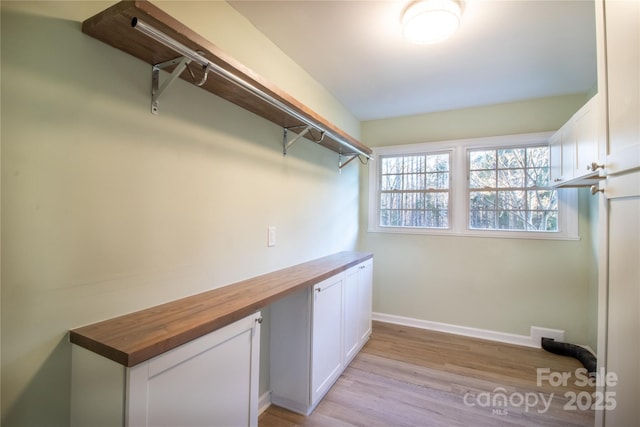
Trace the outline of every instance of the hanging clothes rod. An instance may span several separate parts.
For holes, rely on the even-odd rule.
[[[342,146],[349,150],[350,153],[356,153],[365,157],[371,159],[370,155],[354,146],[343,138],[327,129],[322,125],[308,118],[279,100],[261,90],[252,84],[221,67],[211,62],[203,56],[160,31],[138,19],[137,17],[133,17],[130,26],[167,47],[175,51],[179,54],[202,66],[205,74],[211,71],[249,92],[271,105],[288,114],[307,125],[315,128],[336,141]]]

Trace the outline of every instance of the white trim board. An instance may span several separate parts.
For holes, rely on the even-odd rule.
[[[448,333],[476,338],[512,344],[535,348],[541,348],[541,337],[553,338],[558,341],[564,341],[564,331],[560,330],[536,327],[531,327],[529,336],[501,332],[468,327],[449,324],[412,318],[388,314],[374,312],[372,315],[372,320],[435,331]]]
[[[271,406],[271,393],[272,392],[268,391],[259,396],[258,409],[258,415],[260,415],[267,409]]]

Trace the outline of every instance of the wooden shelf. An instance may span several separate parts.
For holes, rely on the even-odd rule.
[[[341,252],[321,258],[178,300],[108,320],[71,330],[70,337],[71,342],[128,367],[133,366],[243,318],[255,312],[277,300],[306,287],[310,287],[336,274],[373,257],[372,253],[348,252]]]
[[[347,156],[356,154],[353,149],[347,148],[338,141],[339,137],[365,154],[371,155],[372,150],[252,71],[227,55],[214,45],[148,1],[123,1],[84,21],[82,25],[83,32],[114,47],[130,54],[152,65],[158,64],[180,57],[178,53],[133,28],[130,23],[134,17],[152,26],[187,47],[198,52],[208,60],[239,77],[313,122],[318,123],[336,137],[325,136],[320,144],[336,152]],[[281,110],[214,73],[209,73],[208,79],[202,88],[264,118],[285,128],[289,128],[306,125],[297,118]],[[203,72],[197,66],[191,68],[197,80],[203,78]],[[194,83],[192,76],[185,70],[180,77],[185,80]],[[311,131],[311,138],[319,138],[319,132]],[[164,70],[171,71],[171,67]]]

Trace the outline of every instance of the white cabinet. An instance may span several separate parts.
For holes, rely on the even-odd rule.
[[[154,426],[257,426],[260,313],[256,313],[135,366],[128,368],[78,346],[73,345],[71,426]]]
[[[371,274],[372,260],[369,259],[317,284],[312,288],[299,291],[273,303],[271,307],[271,337],[270,378],[271,403],[305,415],[310,414],[367,340],[371,332]]]
[[[551,185],[559,187],[589,185],[596,182],[600,170],[597,166],[603,164],[604,150],[604,144],[600,137],[600,130],[598,125],[600,116],[600,106],[599,95],[595,95],[568,120],[549,140],[550,152],[550,171]]]
[[[271,399],[272,403],[305,415],[310,414],[320,400],[333,384],[342,371],[342,329],[343,325],[342,298],[344,275],[339,274],[317,284],[312,288],[306,288],[276,302],[271,307],[271,344],[270,371]]]
[[[312,404],[320,400],[339,376],[342,371],[342,331],[343,323],[342,310],[344,277],[340,275],[315,285],[313,289],[312,322],[311,387],[311,400]]]
[[[372,268],[373,264],[372,260],[368,260],[360,264],[351,268],[345,272],[344,307],[344,316],[345,320],[344,331],[344,358],[347,364],[352,360],[368,339],[371,333],[372,289]]]

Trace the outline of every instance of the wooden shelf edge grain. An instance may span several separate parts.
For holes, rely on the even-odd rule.
[[[342,252],[279,270],[219,288],[139,311],[71,330],[70,335],[71,343],[78,345],[127,367],[131,367],[252,314],[275,301],[297,291],[309,287],[364,261],[373,257],[372,253],[360,252]]]
[[[152,65],[175,59],[179,54],[131,27],[131,19],[135,17],[154,27],[192,50],[199,52],[210,61],[241,78],[294,110],[303,116],[323,125],[327,130],[342,138],[354,147],[370,155],[372,150],[254,72],[223,52],[219,48],[178,21],[156,6],[146,1],[122,1],[83,22],[82,29],[84,33],[138,58]],[[202,88],[264,118],[285,128],[304,125],[300,120],[282,111],[256,96],[234,85],[215,73],[209,73],[208,79]],[[347,155],[352,154],[333,138],[326,135],[319,144],[338,153]],[[191,75],[186,70],[180,75],[183,80],[193,83]],[[198,81],[203,75],[199,67],[191,67]],[[320,136],[314,131],[314,138]],[[167,71],[173,70],[168,67]]]

